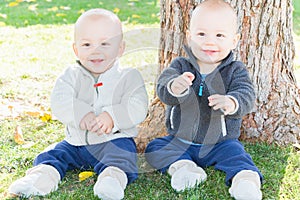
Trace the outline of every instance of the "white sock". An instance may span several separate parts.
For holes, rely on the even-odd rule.
[[[125,172],[120,169],[116,167],[111,166],[102,171],[98,177],[97,181],[94,186],[94,195],[104,200],[119,200],[124,198],[124,191],[126,187],[128,180],[126,175]]]
[[[197,166],[196,163],[193,162],[189,160],[179,160],[171,165],[168,172],[172,176],[171,180],[171,184],[172,188],[176,190],[177,192],[182,191],[186,189],[195,187],[197,185],[206,180],[207,176],[205,172],[202,168]]]
[[[233,177],[231,188],[230,186],[229,192],[233,198],[234,197],[237,200],[261,200],[262,198],[262,193],[260,189],[261,185],[260,180],[258,173],[251,170],[242,170]]]
[[[94,187],[94,194],[98,196],[100,198],[104,200],[119,200],[124,198],[124,191],[120,184],[120,183],[117,178],[109,177],[111,176],[107,176],[102,179],[96,182],[95,186]]]
[[[26,176],[25,176],[17,180],[11,184],[8,190],[9,193],[16,196],[20,196],[27,197],[27,198],[34,195],[40,196],[44,196],[48,194],[53,191],[57,190],[58,186],[58,184],[60,181],[60,175],[58,171],[53,167],[49,165],[40,164],[28,170],[27,169]]]

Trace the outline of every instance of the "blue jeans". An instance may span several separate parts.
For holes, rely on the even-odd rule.
[[[177,138],[173,136],[169,135],[161,138],[157,138],[150,142],[147,146],[145,151],[145,155],[146,159],[149,164],[163,173],[165,173],[171,164],[179,160],[185,159],[190,160],[194,162],[199,166],[203,168],[210,166],[214,166],[214,169],[224,171],[226,174],[225,182],[227,186],[231,184],[231,179],[239,172],[243,170],[250,170],[255,171],[259,174],[262,182],[263,177],[259,170],[255,165],[251,157],[244,149],[243,145],[237,140],[228,140],[218,143],[214,145],[195,145],[187,144],[181,141]]]
[[[99,144],[82,146],[76,146],[72,145],[65,141],[58,143],[55,148],[43,153],[39,154],[34,161],[34,166],[41,164],[45,164],[50,165],[56,168],[60,174],[61,180],[65,175],[67,170],[77,169],[84,170],[88,169],[92,167],[94,168],[95,173],[100,174],[106,167],[111,166],[118,167],[126,173],[128,180],[128,184],[137,179],[138,175],[137,161],[136,146],[134,140],[131,138],[120,138],[111,141]]]

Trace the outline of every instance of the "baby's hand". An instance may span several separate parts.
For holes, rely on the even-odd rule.
[[[171,85],[171,90],[175,95],[179,95],[183,93],[184,91],[188,89],[188,87],[192,85],[192,81],[194,80],[195,76],[190,72],[184,72],[183,74],[174,79]]]
[[[81,121],[79,125],[82,130],[88,130],[92,127],[90,127],[90,122],[96,118],[96,115],[92,112],[90,112],[84,116]]]
[[[225,95],[224,95],[215,94],[208,97],[209,102],[209,106],[210,106],[215,110],[221,109],[224,113],[224,115],[226,115],[234,111],[236,106],[234,100],[229,97]]]
[[[108,112],[104,112],[100,114],[90,123],[91,129],[89,131],[97,133],[99,135],[103,134],[104,133],[109,134],[112,130],[113,126],[114,128],[114,123],[111,117]]]

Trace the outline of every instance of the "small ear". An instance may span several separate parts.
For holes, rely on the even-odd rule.
[[[73,46],[73,50],[76,56],[78,57],[78,51],[75,43],[73,43],[72,48]]]
[[[122,40],[119,47],[118,57],[121,57],[123,54],[125,50],[126,45],[125,41]]]
[[[189,30],[187,30],[186,33],[186,37],[188,46],[190,46],[191,42],[191,35]]]
[[[233,49],[235,49],[236,48],[238,43],[240,39],[240,34],[236,34],[234,37],[233,42]]]

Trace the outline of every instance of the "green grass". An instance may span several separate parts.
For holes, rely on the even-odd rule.
[[[300,33],[300,1],[294,0],[293,1],[294,10],[293,13],[293,25],[295,33],[299,35]]]
[[[99,7],[111,10],[118,14],[121,20],[130,23],[155,23],[159,22],[159,5],[158,0],[127,0],[123,1],[107,0],[72,0],[74,1],[66,0],[0,0],[0,13],[6,15],[6,18],[0,16],[0,20],[7,25],[18,27],[39,24],[73,24],[81,13],[86,10]],[[14,2],[19,2],[17,1],[22,1],[16,5]]]
[[[44,121],[40,119],[44,112],[49,112],[49,98],[55,79],[67,65],[74,62],[75,57],[72,51],[72,24],[79,14],[81,9],[86,10],[92,7],[105,7],[109,9],[119,8],[120,10],[118,14],[124,23],[125,37],[127,49],[121,60],[122,64],[129,67],[136,67],[142,72],[147,85],[147,89],[151,96],[156,75],[159,35],[157,14],[159,9],[155,1],[146,0],[114,1],[105,0],[93,1],[82,0],[78,1],[60,0],[38,0],[31,2],[24,1],[15,7],[8,7],[10,1],[2,0],[0,4],[0,25],[7,24],[0,28],[0,48],[6,51],[1,51],[0,58],[0,172],[0,199],[8,199],[7,188],[16,179],[22,177],[27,169],[31,167],[34,157],[47,146],[64,138],[64,129],[62,124],[55,120]],[[264,175],[265,181],[262,189],[265,199],[278,199],[283,200],[300,199],[299,189],[300,185],[300,152],[291,146],[283,147],[261,143],[255,144],[245,143],[246,150],[252,155],[253,159]],[[183,200],[187,199],[220,200],[231,199],[228,193],[228,187],[224,185],[225,174],[212,168],[205,169],[209,177],[205,183],[194,189],[177,193],[170,187],[170,176],[162,175],[149,169],[141,156],[139,161],[140,165],[139,179],[129,186],[125,192],[125,199],[133,200],[142,199],[176,199]],[[60,185],[59,190],[45,197],[34,197],[30,199],[49,199],[53,200],[72,199],[97,199],[93,194],[93,186],[96,180],[96,176],[82,182],[78,181],[79,170],[68,172]],[[17,126],[21,127],[26,142],[23,146],[16,144],[13,139],[13,135]],[[299,2],[294,1],[296,9],[294,16],[299,16]],[[29,11],[27,6],[37,4],[35,11]],[[57,7],[58,11],[51,11],[47,9]],[[295,33],[299,33],[297,26],[294,26]],[[39,117],[29,113],[37,112]],[[65,16],[55,15],[63,12]],[[60,6],[71,7],[69,10]],[[299,25],[299,18],[294,18]],[[23,17],[17,17],[18,13]]]
[[[264,175],[265,181],[262,189],[265,199],[299,199],[300,195],[298,191],[300,174],[299,175],[300,165],[299,163],[300,155],[293,147],[278,147],[274,145],[245,143],[245,148],[253,157],[253,159]],[[216,171],[212,168],[205,169],[208,175],[207,181],[203,184],[196,188],[179,193],[175,192],[170,185],[170,177],[151,170],[145,164],[142,155],[140,158],[140,170],[139,179],[127,187],[125,194],[125,199],[190,199],[204,199],[202,200],[218,199],[222,200],[227,199],[231,199],[228,193],[228,188],[224,183],[225,174],[219,171]],[[30,150],[16,144],[7,136],[1,136],[1,140],[6,145],[1,145],[1,149],[2,155],[8,155],[1,158],[1,175],[2,173],[1,181],[2,187],[0,191],[5,199],[5,188],[14,180],[24,175],[24,171],[30,167],[35,155],[42,150],[44,145],[47,145],[61,139],[60,135],[63,135],[62,126],[56,122],[42,123],[38,120],[34,119],[24,119],[18,124],[23,126],[26,133],[26,140],[34,143]],[[50,199],[54,200],[69,199],[97,199],[93,194],[93,186],[97,177],[94,176],[82,182],[78,181],[79,170],[69,171],[61,183],[58,190],[45,197],[34,197],[31,199]],[[12,132],[16,124],[13,120],[7,120],[0,124],[3,132]],[[54,137],[52,133],[56,133]],[[31,121],[28,125],[28,120]]]
[[[295,73],[296,77],[298,81],[298,85],[300,86],[300,55],[299,57],[300,53],[300,1],[294,0],[293,3],[294,8],[293,17],[293,27],[295,35],[294,36],[295,40],[296,52],[294,61]]]

